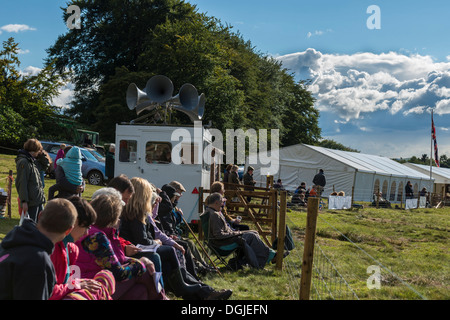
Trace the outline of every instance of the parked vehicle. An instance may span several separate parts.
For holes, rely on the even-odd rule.
[[[100,160],[95,156],[86,148],[80,148],[82,155],[82,174],[84,178],[88,180],[88,183],[95,185],[102,185],[106,179],[105,174],[105,162]],[[61,143],[60,142],[40,141],[44,149],[49,155],[54,162]],[[54,177],[54,168],[55,167],[51,166],[49,174],[52,177]],[[91,150],[95,152],[92,148]]]
[[[116,124],[116,138],[115,175],[124,174],[130,177],[142,177],[153,183],[159,188],[168,183],[175,180],[183,184],[186,191],[179,200],[179,206],[183,211],[184,217],[187,222],[195,224],[199,222],[199,212],[204,209],[199,207],[199,193],[200,187],[209,189],[212,178],[219,170],[210,167],[211,159],[205,161],[203,148],[212,142],[212,134],[202,126],[197,134],[192,126],[180,127],[170,126],[123,124]],[[180,144],[172,140],[172,135],[175,129],[182,129],[193,138],[188,142],[184,140]],[[175,164],[171,156],[173,148],[180,148],[182,164]],[[216,167],[221,164],[216,162]],[[217,148],[215,152],[221,152]],[[210,153],[207,157],[213,157]]]

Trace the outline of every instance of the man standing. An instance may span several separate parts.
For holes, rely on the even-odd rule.
[[[317,191],[320,198],[323,191],[326,184],[326,178],[325,178],[323,169],[320,169],[318,173],[314,176],[312,183],[317,186]]]
[[[251,191],[255,190],[253,188],[256,183],[257,182],[253,179],[253,175],[254,169],[252,166],[249,166],[245,175],[244,173],[243,180],[243,184],[250,187],[246,187],[245,190]],[[247,202],[250,202],[251,200],[251,196],[247,196]]]
[[[107,153],[106,151],[105,164],[105,174],[108,180],[109,181],[113,179],[114,177],[115,154],[115,144],[111,144]]]
[[[412,199],[414,195],[413,189],[412,185],[410,181],[408,181],[405,187],[405,193],[406,199]]]
[[[45,198],[44,189],[39,170],[36,163],[36,158],[38,158],[43,151],[41,143],[35,139],[28,139],[24,144],[23,149],[19,150],[16,160],[15,158],[17,174],[15,185],[20,199],[20,206],[22,210],[19,209],[20,213],[24,215],[28,214],[31,219],[36,222],[38,215],[43,209],[44,204],[46,200]]]

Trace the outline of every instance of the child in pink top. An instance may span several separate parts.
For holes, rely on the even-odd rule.
[[[56,163],[58,159],[63,158],[65,157],[64,148],[65,150],[66,146],[65,144],[61,144],[60,147],[60,148],[57,153],[57,155],[54,162],[54,167],[56,170],[57,164],[58,163]]]

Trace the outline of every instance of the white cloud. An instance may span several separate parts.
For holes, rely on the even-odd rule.
[[[24,24],[9,24],[1,27],[0,28],[0,34],[2,30],[3,31],[13,33],[11,32],[17,33],[25,31],[35,31],[36,29]]]
[[[358,53],[349,55],[329,54],[324,54],[314,49],[307,49],[306,51],[278,57],[285,67],[293,71],[299,79],[312,79],[310,90],[317,97],[316,107],[321,111],[331,111],[337,114],[341,119],[359,119],[363,114],[384,110],[389,111],[391,115],[402,111],[404,116],[413,113],[422,113],[429,108],[436,108],[436,114],[450,114],[450,62],[436,62],[429,56],[413,55],[409,56],[393,52],[377,54],[368,52]]]
[[[68,83],[63,87],[59,90],[59,95],[54,98],[51,102],[52,104],[56,106],[61,107],[64,109],[68,108],[73,98],[74,94],[74,86],[72,83]]]
[[[21,75],[26,76],[34,76],[38,74],[42,69],[37,67],[31,66],[29,66],[24,69],[24,70],[20,72]]]
[[[311,38],[313,36],[320,36],[326,33],[332,32],[334,30],[330,29],[326,29],[325,31],[321,30],[316,30],[313,32],[308,32],[307,34],[307,38]]]
[[[363,152],[396,156],[411,156],[429,151],[430,113],[434,109],[436,126],[445,127],[450,121],[450,55],[446,61],[438,62],[428,55],[408,54],[393,52],[376,54],[369,52],[363,52],[351,54],[329,54],[310,48],[305,51],[277,57],[284,67],[293,72],[297,80],[310,79],[309,89],[316,99],[315,106],[321,113],[319,121],[325,137],[333,139]],[[441,129],[438,141],[440,150],[450,152],[450,145],[445,141],[450,141],[450,130]],[[411,137],[421,136],[420,141]],[[420,134],[417,130],[424,130]]]

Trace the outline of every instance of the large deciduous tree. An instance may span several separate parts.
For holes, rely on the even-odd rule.
[[[0,145],[10,147],[20,147],[27,138],[34,137],[47,137],[58,134],[58,130],[54,122],[60,109],[52,105],[52,98],[58,95],[58,91],[62,84],[60,76],[54,72],[52,64],[50,63],[36,74],[25,74],[19,71],[20,61],[18,57],[19,51],[19,45],[12,37],[2,43],[3,44],[0,54],[0,124]]]
[[[61,71],[69,69],[73,76],[71,80],[75,83],[75,98],[69,113],[100,132],[104,139],[114,140],[115,123],[130,120],[137,117],[126,106],[125,95],[128,84],[134,81],[141,89],[152,75],[164,74],[174,82],[175,95],[184,83],[190,83],[206,96],[205,123],[212,121],[213,127],[223,130],[229,128],[280,129],[281,142],[285,145],[303,142],[314,143],[321,137],[318,125],[318,112],[313,106],[314,100],[304,84],[295,82],[293,77],[272,57],[257,52],[250,41],[246,41],[228,25],[224,25],[217,19],[198,12],[195,6],[180,0],[78,0],[69,2],[81,8],[81,29],[74,29],[59,37],[53,46],[48,49],[48,61],[55,61],[57,68]],[[181,123],[187,118],[182,114],[176,111],[172,116],[174,123]],[[64,24],[68,16],[63,7]]]

